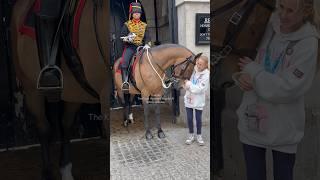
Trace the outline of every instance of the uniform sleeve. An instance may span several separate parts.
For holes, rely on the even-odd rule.
[[[125,23],[122,28],[121,31],[120,35],[121,33],[121,37],[128,36],[128,35],[130,32],[126,24],[127,23]],[[123,42],[123,45],[133,44],[132,43],[128,42],[121,41]]]
[[[189,91],[192,93],[196,94],[200,94],[206,91],[208,87],[209,83],[209,73],[208,73],[206,74],[205,74],[201,81],[199,83],[195,84],[194,84],[189,81],[187,82],[191,83],[187,85],[189,85]]]
[[[126,36],[130,33],[126,24],[125,23],[122,27],[120,35],[121,37]]]
[[[299,41],[294,48],[295,51],[290,58],[291,65],[280,74],[273,74],[265,71],[262,65],[256,62],[252,62],[245,66],[244,71],[250,74],[253,80],[253,85],[254,89],[259,97],[265,100],[275,103],[289,103],[304,95],[307,90],[311,87],[314,76],[316,71],[317,59],[318,40],[315,38],[310,38]]]

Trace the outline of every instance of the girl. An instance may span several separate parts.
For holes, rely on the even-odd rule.
[[[317,11],[320,9],[318,0],[279,0],[277,10],[271,17],[255,61],[252,61],[249,57],[240,58],[239,66],[242,72],[233,75],[237,83],[244,92],[241,104],[237,111],[239,119],[238,126],[240,133],[240,140],[243,144],[244,153],[246,164],[248,180],[266,180],[266,162],[265,157],[266,147],[273,151],[274,180],[292,180],[297,146],[304,134],[305,113],[304,110],[304,94],[311,86],[316,69],[318,50],[318,39],[319,15]]]
[[[193,112],[195,111],[196,120],[197,134],[197,141],[200,145],[204,145],[204,142],[201,135],[201,130],[202,122],[201,118],[202,114],[202,110],[205,105],[205,93],[209,84],[208,58],[205,56],[201,56],[196,62],[196,67],[195,65],[194,71],[190,79],[191,80],[186,80],[185,83],[184,87],[186,91],[184,98],[184,101],[186,109],[187,115],[187,119],[189,130],[190,135],[186,141],[186,144],[190,144],[194,141],[193,120]]]

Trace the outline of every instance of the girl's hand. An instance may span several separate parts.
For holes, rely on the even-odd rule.
[[[241,70],[243,70],[245,66],[253,61],[253,60],[248,57],[242,57],[244,58],[239,58],[239,63],[238,64]]]
[[[189,81],[190,82],[189,80],[184,80],[184,84],[183,85],[184,89],[189,89],[190,85]]]
[[[240,89],[242,89],[244,91],[249,91],[253,90],[253,88],[252,79],[250,75],[246,73],[242,74],[241,74],[238,79]]]

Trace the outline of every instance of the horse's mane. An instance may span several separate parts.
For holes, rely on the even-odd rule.
[[[169,44],[164,44],[157,46],[153,47],[152,50],[152,51],[156,51],[161,50],[168,48],[181,48],[185,49],[190,52],[194,55],[194,53],[190,50],[184,46],[177,44],[171,44],[167,43]]]

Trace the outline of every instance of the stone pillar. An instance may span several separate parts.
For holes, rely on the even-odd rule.
[[[176,0],[177,13],[178,19],[178,44],[185,46],[196,54],[201,52],[210,59],[210,45],[196,45],[195,33],[196,29],[196,13],[210,13],[210,0]],[[206,105],[203,112],[203,125],[208,125],[210,118],[210,94],[209,87],[206,96]],[[182,90],[181,91],[179,99],[180,107],[180,115],[177,119],[177,123],[185,123],[186,115],[183,99],[185,92],[186,91]]]

